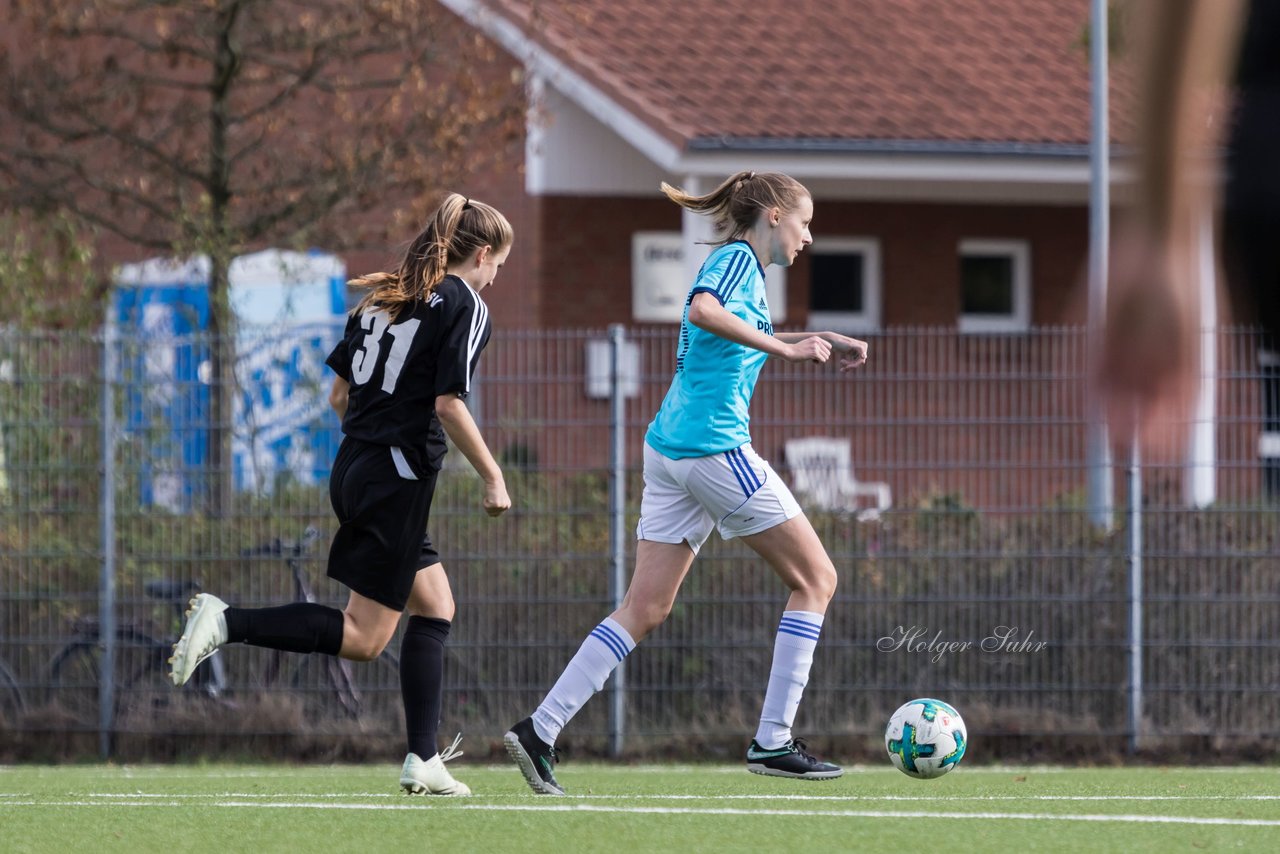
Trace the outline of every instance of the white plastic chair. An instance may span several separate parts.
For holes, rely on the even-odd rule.
[[[852,511],[859,522],[877,520],[882,513],[891,507],[891,492],[888,483],[858,481],[852,466],[851,443],[845,439],[818,436],[786,440],[784,451],[786,463],[792,472],[794,489],[819,509]],[[862,499],[871,499],[872,505],[864,507]]]

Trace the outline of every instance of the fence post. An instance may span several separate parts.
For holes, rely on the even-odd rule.
[[[106,760],[111,756],[114,704],[114,665],[117,645],[115,611],[115,469],[114,465],[116,432],[113,382],[117,374],[117,330],[109,305],[103,327],[102,345],[101,424],[100,548],[101,552],[100,590],[100,638],[102,645],[99,702],[99,746],[101,757]]]
[[[1128,749],[1131,754],[1137,752],[1141,738],[1143,695],[1143,649],[1142,604],[1143,578],[1142,555],[1143,542],[1142,523],[1142,468],[1138,432],[1136,428],[1133,434],[1128,472],[1128,589],[1129,613],[1128,676],[1129,680],[1128,703]]]
[[[622,375],[625,334],[622,324],[611,324],[608,329],[610,345],[610,399],[611,403],[610,430],[611,443],[610,460],[611,477],[609,502],[611,567],[610,592],[614,610],[621,606],[626,587],[625,536],[626,471],[625,448],[625,392]],[[621,754],[625,733],[625,703],[626,697],[625,662],[620,662],[613,672],[613,683],[610,698],[609,727],[609,752],[612,757]]]
[[[1108,7],[1106,0],[1091,0],[1090,67],[1091,71],[1090,196],[1089,218],[1088,331],[1086,340],[1090,354],[1097,352],[1098,339],[1104,332],[1108,269],[1110,192],[1109,134]],[[1113,531],[1113,473],[1107,426],[1095,395],[1091,395],[1087,410],[1086,439],[1088,512],[1093,525],[1104,531]],[[1089,355],[1088,367],[1093,368],[1094,357]]]

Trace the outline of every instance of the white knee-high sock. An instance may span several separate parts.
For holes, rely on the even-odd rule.
[[[635,648],[635,643],[625,628],[611,618],[606,618],[592,630],[555,684],[532,716],[533,726],[539,737],[548,744],[553,745],[561,730],[591,696],[600,690],[610,673]]]
[[[792,738],[791,729],[799,703],[808,680],[824,617],[821,613],[793,610],[784,612],[779,625],[769,680],[756,741],[764,749],[775,749],[784,745]]]

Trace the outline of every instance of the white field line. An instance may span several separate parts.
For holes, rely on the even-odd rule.
[[[937,804],[964,802],[1009,802],[1028,801],[1051,802],[1188,802],[1192,801],[1229,802],[1280,801],[1280,795],[1103,795],[1085,796],[1063,795],[932,796],[892,795],[796,795],[774,794],[699,795],[689,794],[604,794],[576,795],[567,795],[565,801],[653,800],[658,801],[788,801],[849,803],[868,802],[926,802]],[[342,799],[404,799],[406,793],[374,792],[300,793],[225,792],[198,794],[123,792],[119,793],[87,793],[82,797],[103,800],[152,800],[195,801],[217,799],[236,799],[257,801],[313,799],[318,801]],[[0,806],[8,799],[28,799],[36,797],[30,793],[0,793]],[[511,795],[473,795],[473,800],[489,798],[507,798]]]
[[[272,770],[226,769],[211,768],[194,771],[181,771],[179,766],[133,766],[125,765],[102,770],[125,779],[145,778],[178,779],[254,779],[279,777],[282,773]],[[591,762],[583,764],[594,773],[614,773],[622,775],[684,773],[740,775],[744,773],[744,765],[631,765],[620,763],[610,764]],[[979,766],[958,767],[950,777],[983,774],[1015,775],[1036,774],[1063,774],[1105,772],[1114,769],[1060,766]],[[1187,771],[1198,773],[1248,773],[1259,769],[1255,766],[1208,766],[1191,768],[1183,766],[1154,766],[1145,769],[1152,773]],[[358,765],[316,765],[313,774],[341,776],[353,773],[376,773],[385,769],[380,766]],[[887,773],[893,770],[889,765],[859,765],[844,765],[846,775]],[[488,771],[512,771],[512,764],[475,764],[474,769]],[[0,777],[13,773],[31,773],[31,768],[0,765]],[[387,773],[398,773],[398,767],[387,765]]]
[[[902,819],[907,818],[946,820],[969,819],[992,820],[1233,826],[1238,827],[1280,827],[1280,820],[1181,816],[981,812],[941,814],[935,811],[819,810],[647,807],[620,807],[586,804],[511,805],[449,803],[438,808],[472,811],[503,812],[590,813],[648,815],[699,815],[708,816]],[[209,802],[199,805],[226,808],[338,810],[423,810],[422,805],[297,802],[256,802],[229,800]],[[191,808],[191,802],[150,800],[38,801],[4,801],[0,807],[171,807]]]

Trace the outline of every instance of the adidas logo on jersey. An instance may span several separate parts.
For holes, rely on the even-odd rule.
[[[759,299],[758,307],[761,309],[767,310],[768,306],[764,298],[763,297]]]

